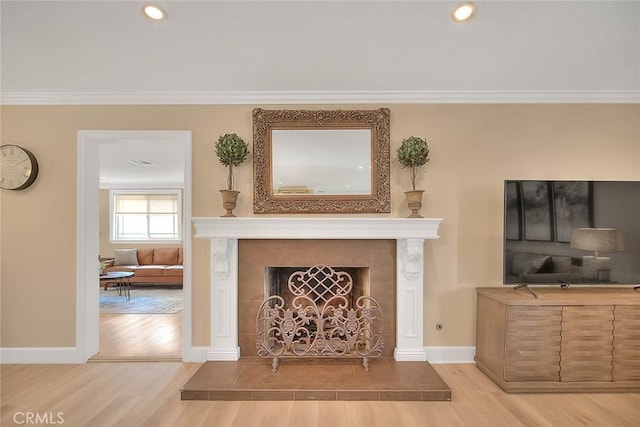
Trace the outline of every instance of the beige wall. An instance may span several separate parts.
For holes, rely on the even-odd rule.
[[[474,346],[475,286],[501,286],[503,179],[601,179],[640,180],[640,105],[391,105],[392,154],[403,138],[414,135],[428,138],[433,160],[423,169],[417,186],[426,190],[422,215],[444,218],[439,239],[425,244],[425,344],[431,346]],[[75,346],[76,143],[78,130],[102,129],[107,130],[193,130],[193,216],[219,216],[223,211],[218,190],[225,185],[225,171],[214,156],[213,143],[221,133],[236,132],[251,141],[251,106],[2,106],[2,143],[24,144],[38,156],[41,173],[33,187],[21,192],[2,191],[1,208],[1,322],[1,346],[6,347]],[[208,241],[193,240],[193,345],[209,345]],[[408,215],[402,192],[410,188],[408,172],[401,169],[391,155],[392,217]],[[235,215],[251,216],[252,165],[250,161],[237,168],[238,189],[242,192]],[[376,108],[382,106],[342,106],[337,108]],[[440,332],[434,328],[438,321],[445,326]]]

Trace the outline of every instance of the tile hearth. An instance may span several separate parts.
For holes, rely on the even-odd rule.
[[[428,362],[397,362],[392,358],[371,359],[369,373],[363,371],[360,359],[288,359],[281,362],[281,367],[277,373],[271,372],[271,358],[243,358],[237,361],[210,361],[205,363],[184,386],[181,392],[181,400],[322,400],[397,401],[451,401],[451,390]]]

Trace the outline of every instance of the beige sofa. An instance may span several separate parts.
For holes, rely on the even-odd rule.
[[[142,248],[140,249],[118,249],[114,250],[114,258],[108,262],[103,272],[133,272],[134,276],[130,278],[130,283],[135,284],[183,284],[183,248]]]

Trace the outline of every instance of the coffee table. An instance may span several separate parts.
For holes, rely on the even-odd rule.
[[[108,272],[99,275],[100,282],[105,282],[112,281],[118,292],[118,295],[124,295],[127,301],[130,300],[130,278],[134,276],[134,272]],[[107,285],[105,285],[106,290]]]

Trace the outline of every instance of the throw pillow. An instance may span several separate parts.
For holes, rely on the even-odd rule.
[[[522,253],[514,254],[512,266],[512,274],[519,276],[525,274],[534,274],[538,272],[547,261],[550,257],[547,255],[540,254]]]
[[[546,262],[548,262],[550,258],[549,256],[541,256],[531,260],[526,272],[526,273],[530,274],[534,274],[539,273],[542,268]]]
[[[137,249],[114,249],[114,266],[134,265],[138,265],[137,254]]]
[[[534,271],[535,274],[554,273],[554,266],[553,261],[551,256],[547,256],[543,263],[535,273]]]

